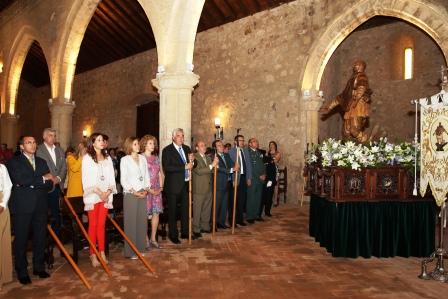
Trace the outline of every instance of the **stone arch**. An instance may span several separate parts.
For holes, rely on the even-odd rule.
[[[54,74],[58,84],[53,87],[52,93],[55,98],[63,98],[67,103],[71,97],[73,81],[76,69],[76,65],[82,41],[84,37],[86,30],[95,11],[101,0],[77,0],[71,7],[66,21],[64,25],[64,29],[58,46]],[[158,23],[154,19],[160,20],[164,18],[157,15],[161,11],[149,11],[154,6],[153,2],[160,2],[152,0],[137,0],[145,12],[151,26]],[[156,47],[158,44],[158,40],[156,36]]]
[[[50,79],[50,85],[52,85],[50,67],[44,47],[39,41],[38,35],[36,30],[29,26],[25,26],[19,30],[16,38],[13,43],[6,62],[6,68],[5,72],[6,74],[4,82],[4,97],[2,97],[1,110],[2,113],[7,113],[11,115],[15,114],[17,96],[22,70],[30,48],[34,41],[38,42],[46,58],[48,69],[49,67]]]
[[[157,44],[158,61],[159,65],[164,65],[167,72],[175,73],[192,72],[192,67],[195,38],[199,21],[205,1],[206,0],[191,0],[177,1],[173,0],[159,1],[147,1],[139,0],[150,21]]]
[[[56,81],[52,89],[52,95],[56,98],[63,98],[67,100],[71,99],[71,93],[78,55],[83,38],[88,25],[97,7],[101,0],[76,0],[71,7],[67,17],[57,50],[54,72],[54,77]]]
[[[415,0],[398,0],[394,1],[376,0],[363,0],[342,14],[331,24],[327,28],[320,38],[315,42],[310,51],[311,55],[308,59],[302,78],[300,87],[304,94],[317,93],[320,88],[321,79],[326,65],[336,49],[349,34],[360,25],[369,19],[375,16],[386,16],[398,18],[413,24],[421,29],[429,35],[438,45],[441,49],[446,59],[448,56],[448,25],[445,20],[448,20],[448,12],[438,9],[434,5]]]

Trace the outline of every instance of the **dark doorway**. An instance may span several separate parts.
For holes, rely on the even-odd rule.
[[[148,134],[155,136],[159,140],[159,101],[151,101],[151,102],[137,106],[137,130],[136,134],[138,138],[140,138],[145,135]]]

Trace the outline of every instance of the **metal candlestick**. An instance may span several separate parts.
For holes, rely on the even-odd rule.
[[[448,272],[444,268],[444,259],[448,257],[446,250],[443,247],[444,227],[446,220],[446,203],[444,202],[441,207],[440,220],[440,235],[439,246],[436,251],[431,254],[429,258],[424,259],[421,264],[421,273],[418,277],[425,280],[434,280],[442,282],[448,282]],[[435,269],[431,272],[427,273],[427,268],[428,264],[434,261],[436,259],[436,265]]]

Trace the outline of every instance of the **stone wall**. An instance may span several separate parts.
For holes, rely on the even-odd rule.
[[[370,131],[377,125],[379,136],[385,136],[394,141],[411,141],[414,137],[414,106],[409,103],[413,99],[432,95],[440,91],[440,68],[445,65],[444,57],[438,45],[425,33],[416,27],[404,21],[399,21],[390,24],[354,32],[340,45],[331,58],[325,70],[321,87],[327,100],[332,99],[342,91],[352,71],[351,66],[356,59],[364,59],[367,64],[366,72],[368,76],[370,86],[373,91],[371,107]],[[320,134],[321,140],[330,137],[340,138],[341,134],[341,118],[338,112],[320,123]],[[405,47],[412,47],[414,51],[414,77],[410,80],[403,80],[403,56]]]

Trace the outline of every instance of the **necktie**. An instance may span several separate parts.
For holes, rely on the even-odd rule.
[[[34,171],[36,169],[34,156],[30,157],[28,159]]]
[[[226,168],[228,168],[227,165],[226,161],[225,160],[224,154],[220,153],[220,156],[223,161],[224,164]]]
[[[179,147],[178,150],[181,157],[183,163],[186,164],[187,164],[186,161],[186,159],[183,152],[182,147]],[[188,180],[189,178],[189,173],[187,169],[185,169],[185,180]]]

